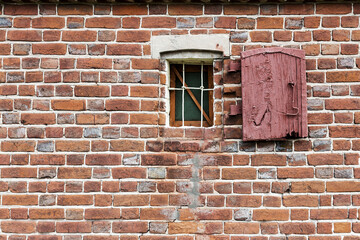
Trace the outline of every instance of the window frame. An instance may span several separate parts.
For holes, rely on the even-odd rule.
[[[177,62],[170,62],[168,63],[170,79],[169,83],[170,103],[170,107],[169,122],[171,127],[209,127],[214,126],[214,95],[213,66],[213,62],[205,61],[207,62],[201,61],[195,61],[197,62],[189,61],[182,61],[181,63]],[[203,114],[200,121],[185,121],[184,118],[180,121],[175,118],[176,105],[175,92],[178,91],[184,92],[192,89],[186,86],[186,78],[185,81],[185,87],[184,84],[181,90],[175,88],[176,84],[176,79],[177,79],[175,71],[173,69],[174,65],[178,65],[179,64],[183,64],[183,66],[198,66],[202,69],[206,66],[208,85],[206,86],[201,86],[198,88],[202,91],[208,91],[208,96],[209,110],[208,119],[204,118],[204,114],[206,115],[205,111],[202,109]],[[201,111],[203,104],[203,100],[200,104],[201,108],[199,110]],[[199,104],[195,103],[199,109]],[[183,100],[182,102],[183,106],[184,104]],[[184,70],[182,74],[184,75]],[[192,98],[193,102],[195,100]],[[191,72],[191,68],[190,71],[187,72]],[[186,73],[186,67],[185,68]]]

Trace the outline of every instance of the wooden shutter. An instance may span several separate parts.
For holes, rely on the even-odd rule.
[[[305,66],[305,56],[304,51],[296,49],[282,48],[265,48],[246,51],[241,54],[241,70],[243,129],[243,140],[247,141],[252,140],[269,140],[280,139],[288,137],[307,137],[307,108]]]

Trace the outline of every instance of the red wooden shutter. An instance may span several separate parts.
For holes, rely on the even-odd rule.
[[[305,54],[303,50],[284,48],[265,48],[246,51],[241,54],[241,69],[243,129],[243,140],[247,141],[252,140],[269,140],[280,139],[288,137],[307,137],[307,108],[305,66]]]

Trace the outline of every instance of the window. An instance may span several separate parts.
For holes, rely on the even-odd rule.
[[[199,65],[183,64],[170,64],[170,126],[190,126],[207,127],[213,125],[213,76],[212,65],[206,65],[203,63]]]

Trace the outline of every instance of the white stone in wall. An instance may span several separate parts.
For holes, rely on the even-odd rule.
[[[212,51],[221,53],[225,56],[229,56],[230,50],[229,35],[225,34],[217,34],[215,35],[172,35],[156,36],[152,36],[151,41],[151,46],[152,58],[160,59],[160,54],[171,51],[187,50],[208,51]]]

